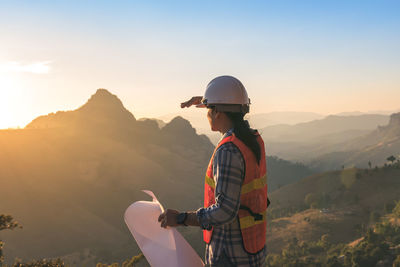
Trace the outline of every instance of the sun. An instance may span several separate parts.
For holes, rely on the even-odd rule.
[[[19,77],[15,74],[5,73],[0,73],[0,129],[14,128],[22,125],[20,120],[22,116],[21,111],[21,106],[24,102],[23,98],[23,92],[25,91],[22,87]]]

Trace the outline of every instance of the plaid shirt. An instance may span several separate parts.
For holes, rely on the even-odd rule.
[[[244,249],[239,223],[238,212],[240,205],[240,198],[241,186],[244,179],[244,160],[242,155],[238,148],[232,143],[228,142],[220,146],[215,154],[213,162],[213,175],[216,183],[215,194],[216,203],[207,208],[199,208],[196,213],[200,223],[201,228],[209,230],[213,226],[213,234],[210,244],[206,244],[205,259],[205,263],[211,266],[215,266],[224,252],[227,257],[233,266],[265,266],[266,247],[256,254],[249,254]],[[220,141],[226,137],[232,134],[233,129],[230,129],[222,138]]]

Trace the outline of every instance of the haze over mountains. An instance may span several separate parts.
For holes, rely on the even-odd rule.
[[[307,123],[310,122],[310,127],[309,132],[314,136],[334,134],[338,138],[349,138],[361,135],[369,130],[375,129],[379,125],[385,125],[389,120],[388,115],[395,113],[400,111],[400,109],[396,111],[376,111],[362,112],[358,111],[350,112],[343,112],[330,115],[326,115],[310,112],[286,112],[254,113],[248,113],[245,117],[250,123],[251,127],[257,129],[266,129],[274,135],[283,134],[279,141],[290,141],[284,139],[288,136],[296,137],[297,128],[302,132],[307,128]],[[220,138],[219,133],[211,132],[204,110],[194,108],[182,110],[180,113],[169,114],[156,118],[161,128],[167,122],[176,116],[180,116],[188,120],[198,133],[207,135],[215,146],[218,142]],[[322,127],[328,126],[327,130],[329,129],[333,131],[320,132],[324,130],[317,127],[318,125]],[[303,136],[308,136],[307,133],[303,133]],[[351,120],[346,117],[353,117]],[[368,121],[369,117],[373,121]],[[314,133],[312,132],[316,129],[318,130]],[[345,137],[340,137],[341,133]],[[339,125],[339,128],[334,128]],[[370,117],[365,115],[372,115]],[[356,124],[351,125],[352,122]],[[297,127],[291,127],[297,125]],[[345,131],[346,129],[351,131]]]
[[[315,141],[315,139],[319,139],[322,141],[326,141],[335,136],[341,136],[344,132],[347,138],[353,131],[355,136],[369,131],[375,129],[379,125],[387,124],[389,118],[385,115],[374,115],[343,116],[331,115],[321,119],[293,125],[287,125],[283,124],[266,127],[260,130],[264,135],[266,140],[272,142],[306,142]]]
[[[387,130],[397,128],[392,121],[391,116],[385,115],[386,111],[377,111],[378,115],[359,112],[346,112],[328,116],[312,113],[299,113],[293,112],[246,115],[253,128],[258,128],[265,141],[267,155],[304,164],[315,170],[323,171],[339,169],[343,166],[351,166],[366,167],[371,160],[374,165],[382,165],[391,154],[398,155],[396,141],[397,130]],[[221,134],[209,131],[208,121],[197,113],[194,110],[188,118],[199,132],[208,136],[212,143],[215,144],[220,140]],[[259,126],[275,122],[289,121],[288,117],[294,117],[290,122],[303,121],[295,124],[283,123],[271,125],[262,128]],[[378,145],[381,141],[393,139],[388,145]],[[159,119],[158,124],[162,127],[163,121]],[[388,131],[392,132],[386,137]],[[390,127],[382,132],[385,127]]]
[[[323,118],[324,116],[320,114],[309,112],[271,112],[269,113],[261,113],[253,114],[251,113],[246,115],[246,119],[248,119],[252,128],[259,129],[263,128],[267,126],[278,124],[294,124],[309,121],[316,119]],[[179,113],[169,114],[156,118],[162,121],[170,121],[173,117],[177,116],[181,116],[189,121],[197,131],[201,134],[206,134],[210,138],[211,142],[215,145],[217,144],[221,137],[219,133],[211,131],[206,115],[205,109],[197,109],[194,108],[190,109],[185,109]]]
[[[377,115],[371,112],[365,113],[356,111],[339,113],[335,115],[324,116],[316,113],[282,112],[246,115],[253,128],[258,128],[265,141],[267,154],[295,162],[300,162],[314,169],[321,171],[338,169],[344,166],[353,166],[366,167],[370,160],[374,165],[382,165],[391,154],[398,155],[396,142],[398,135],[395,120],[391,119],[396,113],[385,115],[390,111],[376,111]],[[195,127],[197,131],[207,135],[215,145],[221,138],[220,134],[210,131],[208,122],[195,111],[185,113]],[[262,125],[270,125],[265,127],[259,127]],[[159,121],[159,126],[164,122]],[[386,146],[384,142],[389,142]]]
[[[390,117],[385,115],[367,114],[354,116],[340,116],[332,115],[320,120],[315,120],[310,122],[293,125],[280,125],[270,126],[260,130],[265,141],[269,154],[278,156],[282,158],[294,161],[299,161],[306,163],[313,159],[317,160],[319,156],[329,153],[340,151],[347,148],[349,144],[353,143],[354,139],[367,135],[381,125],[386,125],[389,121]]]
[[[338,145],[335,151],[323,155],[310,162],[311,165],[320,169],[332,169],[341,165],[348,166],[354,166],[367,167],[369,161],[373,165],[371,166],[382,165],[386,162],[388,157],[392,155],[398,158],[400,155],[400,113],[395,113],[390,116],[390,120],[388,124],[383,126],[379,126],[371,132],[367,134],[342,143]]]
[[[321,114],[310,112],[271,112],[269,113],[256,113],[254,114],[250,113],[246,115],[251,125],[255,128],[263,128],[271,125],[282,124],[290,124],[290,125],[314,120],[323,118],[325,116]],[[181,116],[190,121],[194,128],[204,130],[209,129],[209,125],[205,115],[206,115],[205,109],[200,109],[193,108],[189,109],[185,109],[179,113],[169,114],[156,118],[166,122],[177,116]]]

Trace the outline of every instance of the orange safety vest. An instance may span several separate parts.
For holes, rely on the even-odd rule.
[[[234,133],[222,140],[215,149],[208,166],[205,178],[204,203],[204,207],[208,207],[215,204],[215,181],[213,177],[213,161],[215,153],[220,146],[228,142],[232,142],[240,151],[244,159],[245,167],[245,176],[241,187],[240,204],[240,208],[238,214],[241,232],[244,248],[247,252],[253,254],[258,252],[264,248],[266,240],[266,210],[268,205],[267,192],[267,187],[266,164],[264,143],[258,132],[256,131],[257,140],[261,149],[261,157],[259,165],[254,154],[241,140],[236,137]],[[209,230],[203,230],[203,238],[205,242],[209,244],[212,237],[213,229]]]

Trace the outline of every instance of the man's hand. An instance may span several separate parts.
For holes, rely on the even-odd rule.
[[[165,228],[168,226],[172,227],[176,227],[178,226],[177,221],[177,217],[179,213],[179,211],[170,209],[167,209],[159,216],[158,221],[161,222],[161,227]]]
[[[203,97],[201,96],[193,96],[191,99],[185,102],[181,103],[181,108],[188,107],[193,106],[191,105],[196,105],[201,104],[201,101]]]

